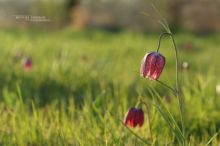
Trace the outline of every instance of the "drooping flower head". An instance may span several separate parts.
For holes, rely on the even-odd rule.
[[[134,108],[130,108],[126,115],[125,120],[124,118],[124,123],[126,126],[130,126],[134,128],[135,127],[138,125],[140,127],[143,125],[144,121],[144,114],[142,109],[138,108],[139,109]]]
[[[145,78],[149,78],[151,80],[157,80],[159,77],[165,65],[165,57],[160,54],[161,53],[155,52],[150,52],[152,53],[147,53],[144,57],[141,63],[140,71],[140,75]]]

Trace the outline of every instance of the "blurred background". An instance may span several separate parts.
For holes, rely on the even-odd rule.
[[[213,32],[220,31],[220,0],[169,0],[164,1],[130,0],[18,0],[0,0],[0,18],[1,22],[0,25],[4,26],[11,25],[41,25],[49,27],[62,26],[72,26],[78,28],[92,27],[112,30],[113,31],[121,29],[127,29],[143,31],[157,31],[161,30],[161,26],[157,22],[160,18],[157,9],[173,28],[183,29],[188,31],[197,32]],[[157,10],[153,9],[155,5]],[[27,18],[21,18],[21,16],[25,17]]]
[[[192,146],[203,145],[214,135],[213,146],[220,145],[220,136],[216,135],[220,128],[220,63],[219,59],[220,53],[220,0],[0,0],[0,116],[0,145],[34,146],[39,145],[67,145],[82,146],[123,145],[130,146],[144,144],[130,133],[118,119],[122,120],[129,108],[137,105],[140,98],[149,104],[149,108],[143,105],[139,105],[145,111],[145,123],[142,128],[132,130],[154,145],[178,145],[176,137],[169,128],[157,109],[153,106],[155,95],[160,95],[162,100],[176,121],[180,125],[178,102],[170,90],[156,82],[141,78],[139,74],[140,63],[146,52],[156,51],[159,34],[165,30],[158,22],[165,18],[173,32],[179,54],[180,91],[185,103],[184,120],[186,127],[186,138]],[[173,45],[169,37],[164,37],[161,43],[160,53],[166,57],[166,65],[159,79],[172,87],[175,88],[175,65]]]

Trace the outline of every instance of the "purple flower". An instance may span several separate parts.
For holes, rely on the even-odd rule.
[[[135,128],[138,124],[140,128],[143,124],[144,122],[144,115],[143,110],[139,108],[139,109],[134,108],[130,108],[126,115],[125,120],[124,118],[124,123],[127,127],[128,125],[134,128],[134,126]]]
[[[165,57],[160,54],[156,52],[150,52],[152,53],[147,53],[144,57],[141,64],[140,71],[140,75],[145,78],[149,78],[151,80],[157,80],[159,77],[164,67],[165,63]]]

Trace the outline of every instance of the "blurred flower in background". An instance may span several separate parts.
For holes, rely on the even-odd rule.
[[[194,42],[188,42],[190,41],[186,42],[182,42],[182,44],[180,44],[180,49],[182,49],[184,51],[189,52],[194,51],[192,50],[196,48],[195,47],[193,43]]]
[[[24,57],[23,63],[23,67],[25,71],[29,71],[32,67],[33,64],[31,58],[30,57],[26,57],[25,59]]]
[[[188,70],[189,68],[189,63],[187,61],[183,61],[182,64],[181,68],[184,70]]]
[[[220,95],[220,84],[217,84],[216,87],[216,93],[219,97]]]

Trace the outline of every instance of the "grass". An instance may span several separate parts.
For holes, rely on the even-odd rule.
[[[145,53],[151,51],[156,50],[158,35],[148,33],[122,32],[114,33],[92,30],[79,31],[68,29],[51,31],[36,29],[5,29],[0,32],[1,47],[0,60],[0,111],[1,115],[0,126],[0,145],[17,145],[21,146],[28,145],[116,145],[144,145],[144,143],[138,139],[127,129],[121,123],[128,109],[137,104],[138,99],[141,99],[147,103],[149,107],[149,115],[147,117],[147,107],[142,105],[145,115],[145,122],[143,127],[131,130],[153,145],[178,145],[176,137],[162,117],[160,112],[169,112],[175,119],[178,125],[180,125],[177,99],[173,96],[171,92],[156,82],[149,81],[138,76],[140,62]],[[216,94],[215,89],[216,84],[219,84],[220,64],[219,60],[220,48],[218,33],[204,36],[195,35],[188,33],[176,33],[175,38],[179,47],[180,64],[186,60],[189,64],[189,69],[180,69],[181,93],[185,101],[184,123],[186,127],[186,139],[190,145],[205,145],[211,138],[210,145],[216,145],[220,144],[219,136],[216,135],[220,128],[220,96]],[[165,68],[160,79],[171,86],[175,86],[175,63],[172,45],[167,38],[162,41],[161,51],[167,59]],[[22,67],[22,58],[29,55],[33,61],[33,67],[31,71],[25,72]],[[153,105],[158,94],[163,104],[161,111]],[[193,44],[192,49],[187,48],[180,45],[188,42]]]

